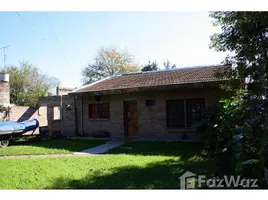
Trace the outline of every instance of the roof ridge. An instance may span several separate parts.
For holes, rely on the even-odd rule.
[[[76,89],[72,93],[88,92],[95,91],[101,91],[121,89],[132,88],[145,87],[149,87],[161,85],[161,86],[166,85],[180,84],[191,83],[203,82],[220,81],[224,81],[221,78],[214,76],[212,72],[223,69],[229,65],[225,65],[220,64],[218,65],[207,65],[199,66],[183,67],[166,70],[167,69],[157,71],[143,72],[139,72],[131,73],[120,75],[113,75],[97,81]]]
[[[224,66],[226,65],[219,64],[217,65],[208,65],[194,66],[182,67],[170,69],[163,69],[151,71],[137,72],[131,72],[120,75],[117,76],[121,76],[132,75],[140,74],[155,73],[163,72],[172,71],[182,70],[189,69],[205,68],[208,67],[217,67]]]
[[[71,93],[75,92],[81,89],[84,89],[85,88],[93,85],[101,82],[111,78],[113,76],[108,76],[110,77],[107,77],[103,79],[101,79],[97,81],[91,83],[80,87],[75,89],[74,90],[69,93]]]

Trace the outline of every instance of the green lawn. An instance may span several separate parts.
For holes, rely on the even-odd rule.
[[[203,149],[203,144],[201,143],[179,142],[175,142],[149,141],[145,142],[143,141],[133,142],[126,143],[117,148],[113,149],[106,153],[107,154],[121,154],[142,155],[155,155],[160,156],[158,155],[167,156],[184,156],[188,157],[196,154],[200,154]]]
[[[91,189],[96,188],[102,188],[111,189],[115,188],[119,189],[134,188],[144,189],[155,188],[171,188],[178,189],[180,185],[179,177],[186,171],[190,171],[197,174],[211,176],[214,171],[214,162],[208,159],[202,153],[202,145],[176,142],[131,142],[112,150],[105,155],[84,157],[52,158],[11,159],[0,159],[0,175],[1,179],[0,184],[0,189],[42,189],[87,188]]]
[[[107,141],[101,140],[75,140],[57,139],[51,140],[53,139],[49,140],[44,140],[24,141],[20,141],[14,142],[9,146],[4,148],[0,148],[0,156],[22,155],[33,155],[52,154],[66,154],[71,153],[89,148],[105,143]]]

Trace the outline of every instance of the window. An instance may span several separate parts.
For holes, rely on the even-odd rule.
[[[185,118],[184,103],[184,99],[177,99],[175,100],[167,100],[166,103],[166,116],[167,128],[185,128]]]
[[[187,127],[190,128],[196,121],[200,120],[204,117],[205,111],[205,99],[201,98],[199,99],[188,99],[186,100],[187,114]]]
[[[61,111],[60,107],[53,107],[53,120],[60,120],[61,118]]]
[[[155,104],[155,100],[153,99],[147,99],[145,102],[145,104],[148,108],[150,106],[154,106]]]
[[[101,103],[103,104],[99,103],[101,104],[89,104],[89,118],[109,118],[109,104],[107,103]]]
[[[205,113],[205,101],[204,97],[199,99],[183,99],[167,100],[166,103],[166,118],[167,128],[176,128],[180,129],[189,128],[197,121],[203,118]]]

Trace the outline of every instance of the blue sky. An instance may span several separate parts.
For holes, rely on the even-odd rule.
[[[130,53],[134,54],[136,61],[141,65],[148,63],[148,60],[155,61],[163,68],[163,60],[168,59],[179,67],[218,64],[224,59],[225,54],[209,49],[209,36],[220,30],[212,26],[211,20],[208,12],[46,12],[24,12],[19,12],[27,24],[14,12],[0,12],[0,24],[1,28],[0,41],[0,46],[12,45],[6,49],[7,60],[6,65],[19,65],[19,62],[23,60],[28,61],[38,67],[44,73],[59,78],[62,86],[73,87],[81,85],[81,69],[86,66],[88,62],[92,62],[98,50],[103,46],[113,45],[120,49],[126,48]],[[3,67],[3,53],[1,50],[0,55],[0,67]]]

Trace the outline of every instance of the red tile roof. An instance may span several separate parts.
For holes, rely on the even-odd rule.
[[[95,92],[99,91],[112,90],[134,88],[138,88],[156,86],[177,85],[181,84],[192,83],[211,82],[225,80],[222,78],[215,76],[215,72],[219,70],[222,71],[227,67],[225,66],[207,66],[205,67],[181,68],[177,69],[147,72],[143,72],[126,74],[119,76],[111,77],[95,82],[83,87],[73,91],[74,93],[89,92]]]

